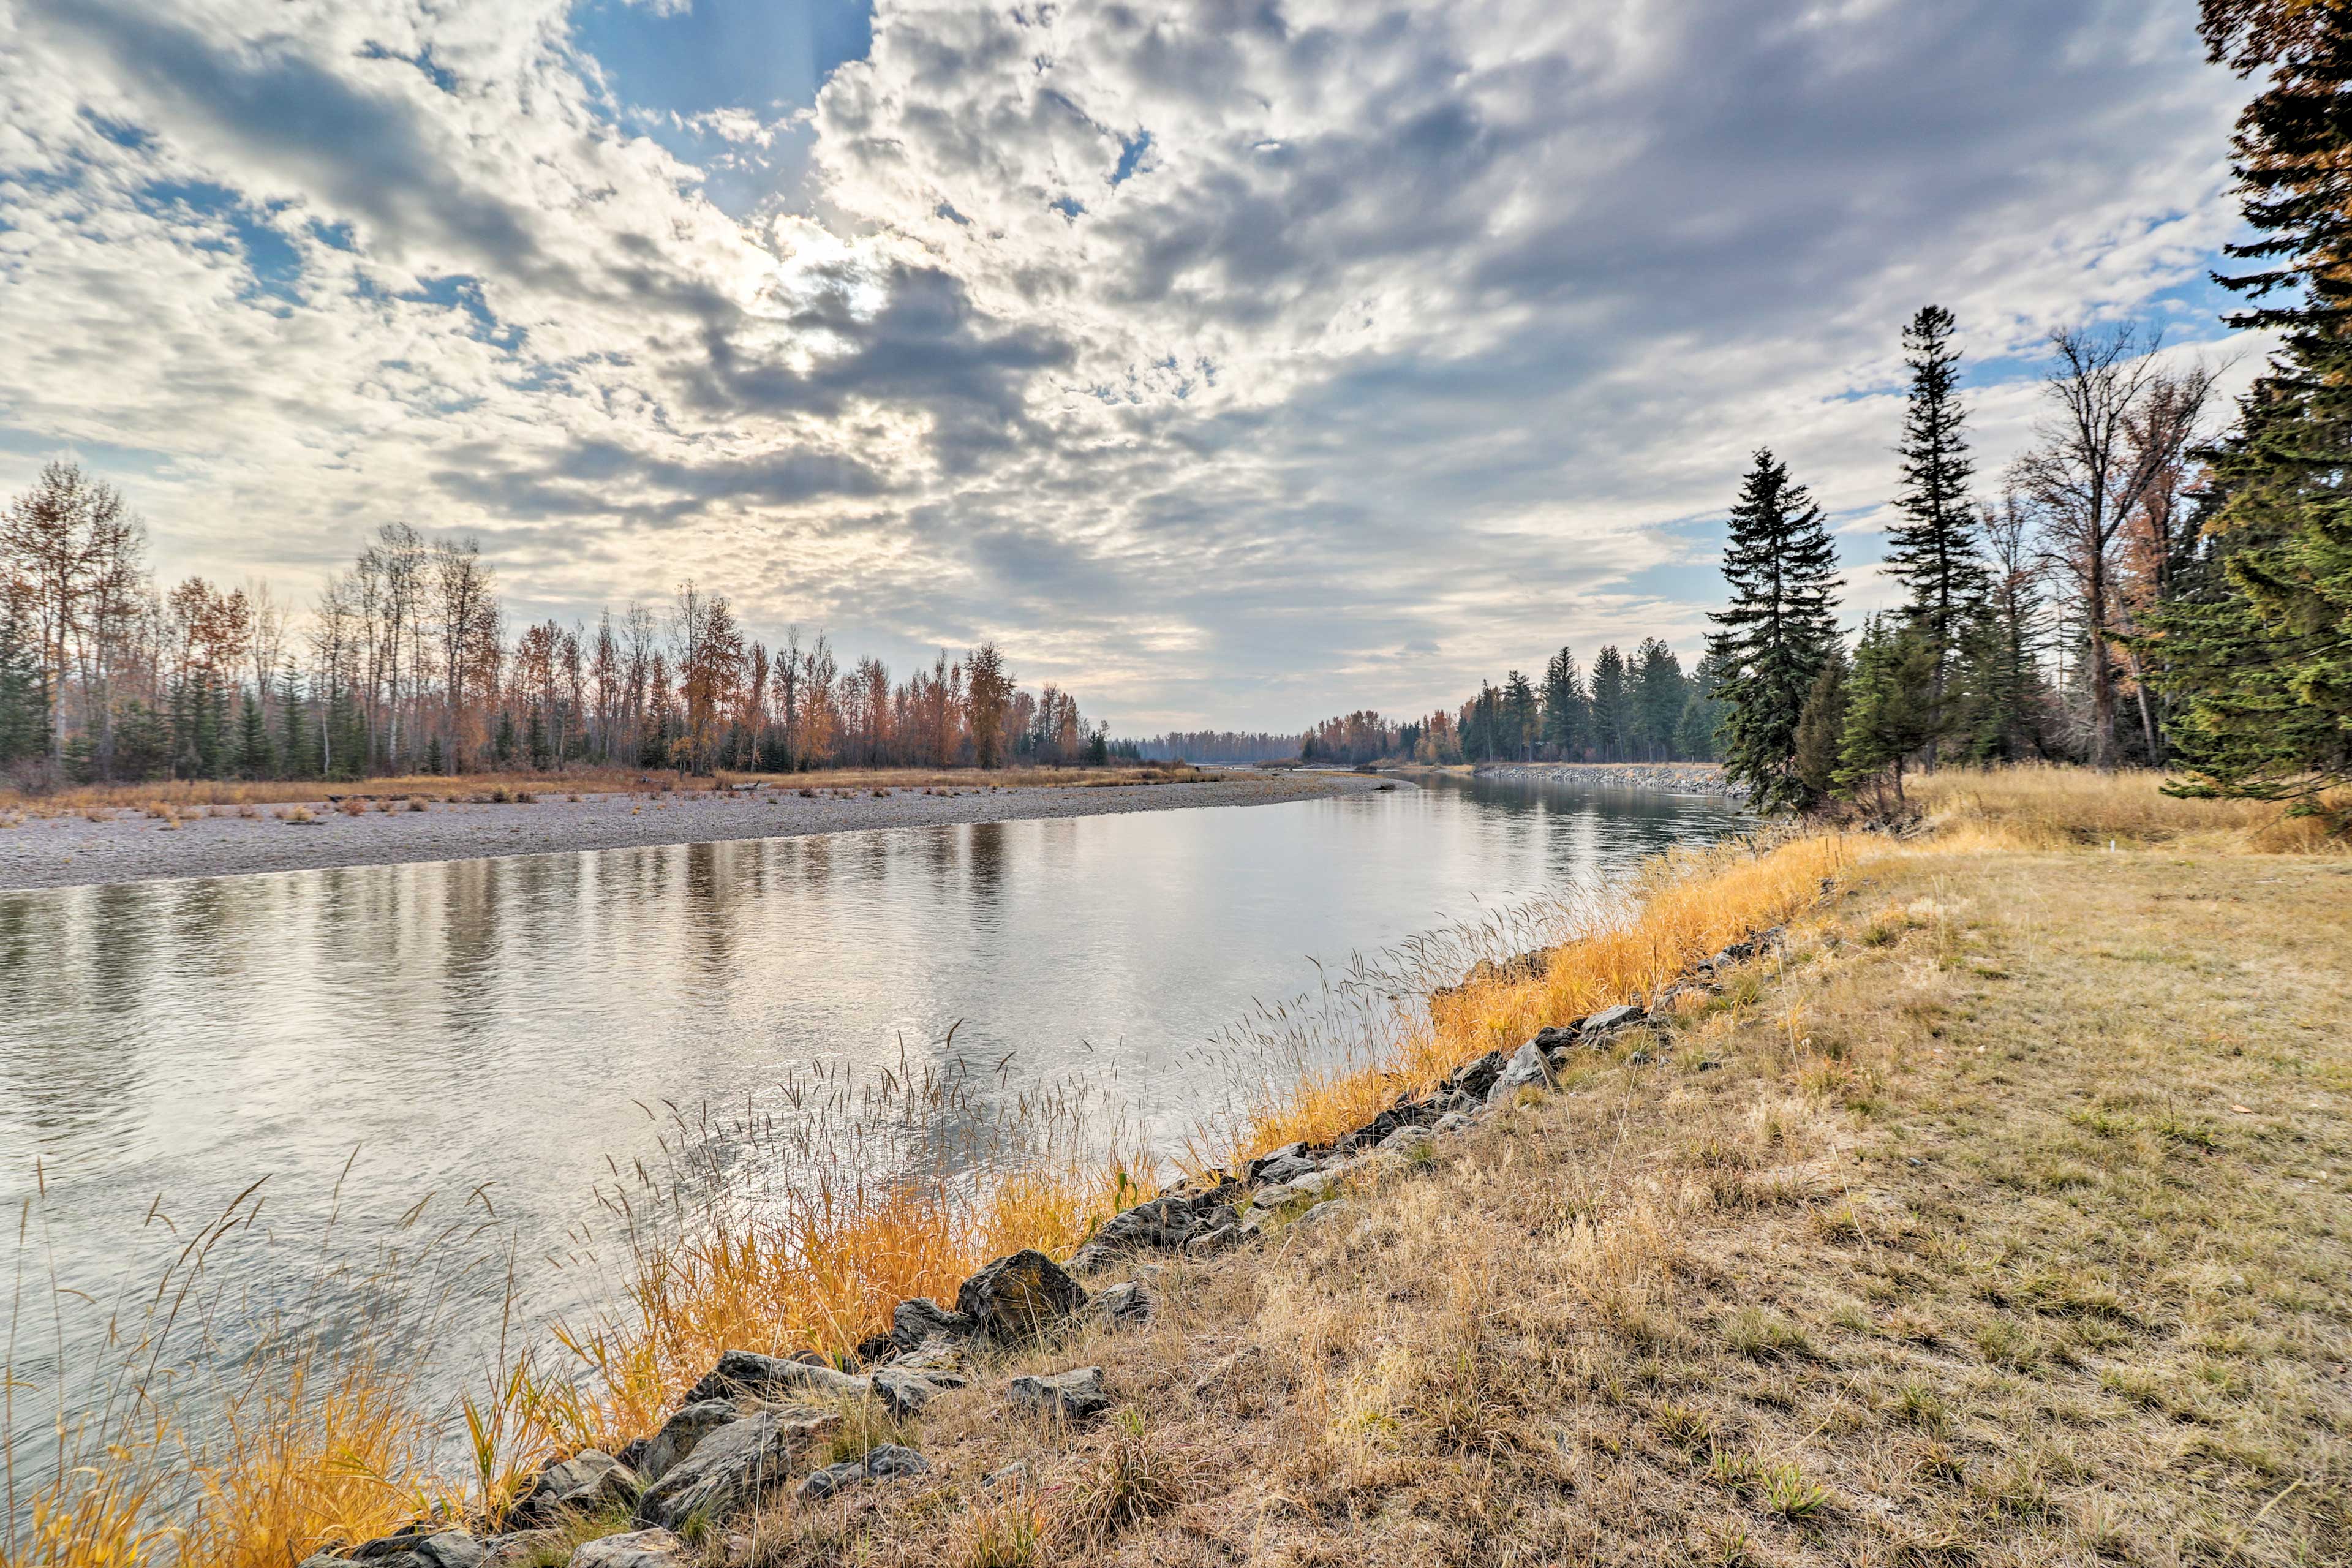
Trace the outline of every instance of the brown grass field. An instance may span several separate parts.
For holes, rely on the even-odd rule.
[[[1920,786],[1937,818],[1929,837],[1814,837],[1668,862],[1532,983],[1468,988],[1351,1070],[1307,1077],[1200,1155],[1216,1159],[1356,1124],[1382,1096],[1549,1023],[1648,989],[1733,935],[1787,920],[1788,944],[1422,1163],[1390,1162],[1339,1216],[1213,1262],[1158,1261],[1156,1322],[1003,1358],[908,1433],[937,1468],[923,1483],[855,1490],[820,1507],[778,1502],[708,1553],[727,1564],[1449,1563],[2322,1564],[2352,1561],[2352,859],[2269,809],[2170,801],[2153,780],[2049,773],[1944,773]],[[180,1559],[280,1568],[322,1538],[362,1539],[432,1499],[478,1513],[551,1447],[640,1433],[723,1343],[773,1350],[851,1342],[903,1294],[947,1294],[971,1262],[1029,1241],[1064,1255],[1115,1201],[1117,1172],[1072,1166],[1018,1173],[954,1205],[880,1191],[645,1251],[632,1302],[470,1412],[489,1438],[471,1480],[420,1472],[433,1418],[402,1403],[398,1372],[352,1357],[321,1363],[310,1387],[257,1395],[236,1451],[193,1458],[215,1500],[192,1535],[172,1536],[147,1500],[169,1436],[110,1432],[11,1567]],[[1098,1363],[1122,1410],[1075,1431],[1005,1416],[1003,1377]],[[1017,1459],[1030,1468],[1018,1488],[984,1479]]]

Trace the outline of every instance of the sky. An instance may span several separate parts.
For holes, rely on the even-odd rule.
[[[481,542],[516,622],[664,602],[688,579],[727,595],[756,636],[817,632],[898,668],[993,637],[1024,682],[1058,680],[1122,734],[1202,725],[1288,730],[1345,708],[1423,712],[1511,669],[1655,634],[1694,657],[1717,605],[1723,518],[1755,448],[1769,446],[1831,510],[1855,611],[1890,601],[1879,559],[1902,410],[1901,322],[1929,300],[1958,314],[1983,486],[2030,440],[2053,328],[2125,323],[2248,374],[2260,355],[2227,333],[2208,273],[2238,227],[2226,144],[2248,85],[2202,62],[2189,0],[1163,0],[1151,5],[1045,0],[0,0],[0,492],[66,453],[116,482],[148,522],[156,569],[308,596],[384,522]]]

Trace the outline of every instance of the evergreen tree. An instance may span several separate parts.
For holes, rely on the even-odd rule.
[[[535,703],[530,707],[526,737],[526,752],[530,766],[535,772],[546,772],[552,764],[548,732],[541,706]]]
[[[1637,649],[1631,668],[1632,700],[1639,742],[1652,760],[1667,760],[1675,754],[1679,721],[1688,700],[1688,682],[1680,667],[1678,657],[1661,639],[1646,638]]]
[[[1973,473],[1964,430],[1964,411],[1956,392],[1958,353],[1952,342],[1957,323],[1950,311],[1932,304],[1921,308],[1904,330],[1903,343],[1912,379],[1901,445],[1903,488],[1895,502],[1900,520],[1889,531],[1885,566],[1909,590],[1908,614],[1928,637],[1936,656],[1935,692],[1939,711],[1965,639],[1984,611],[1990,585],[1979,557],[1969,488]]]
[[[284,673],[281,700],[281,725],[278,752],[280,775],[289,779],[316,776],[315,752],[310,742],[295,669],[290,663]]]
[[[2290,13],[2238,0],[2205,0],[2202,29],[2215,58],[2245,73],[2267,68],[2268,84],[2240,116],[2234,163],[2245,220],[2259,237],[2229,249],[2258,269],[2220,281],[2258,303],[2231,318],[2231,325],[2279,334],[2284,345],[2241,405],[2239,425],[2210,457],[2215,509],[2205,524],[2214,546],[2208,587],[2149,616],[2162,689],[2179,704],[2170,736],[2189,776],[2179,793],[2289,801],[2316,812],[2324,791],[2352,779],[2352,497],[2341,481],[2352,466],[2352,15],[2335,4],[2300,7]]]
[[[236,771],[247,779],[267,778],[274,773],[274,763],[259,692],[257,689],[249,694],[240,691],[236,752]]]
[[[440,736],[436,732],[428,739],[424,760],[425,772],[429,775],[437,776],[444,775],[447,770]]]
[[[1589,719],[1587,703],[1572,652],[1565,646],[1548,662],[1542,695],[1544,742],[1559,760],[1577,761],[1586,744]]]
[[[494,735],[492,749],[494,760],[501,769],[509,766],[516,751],[517,737],[511,711],[502,708]],[[663,763],[667,762],[667,736],[665,732],[662,739]]]
[[[1810,689],[1795,732],[1793,770],[1803,793],[1803,805],[1816,805],[1837,793],[1839,770],[1846,721],[1848,668],[1843,647],[1832,641]]]
[[[1592,670],[1590,706],[1591,740],[1599,761],[1623,761],[1626,733],[1631,717],[1626,663],[1614,645],[1604,646],[1596,658]]]
[[[1885,786],[1891,781],[1894,801],[1904,799],[1902,781],[1906,760],[1924,749],[1938,729],[1935,687],[1937,647],[1926,621],[1906,616],[1895,621],[1874,616],[1867,624],[1855,653],[1847,697],[1836,781],[1843,794],[1858,794],[1865,786],[1879,795],[1884,809]]]
[[[1538,705],[1534,687],[1519,670],[1514,669],[1507,673],[1502,703],[1504,737],[1508,753],[1517,760],[1529,760],[1538,735]]]
[[[46,669],[29,618],[19,614],[12,596],[0,599],[0,768],[36,762],[50,755],[50,703]]]
[[[1723,629],[1710,637],[1709,648],[1719,671],[1717,691],[1727,708],[1722,731],[1725,766],[1730,779],[1745,787],[1751,806],[1769,811],[1803,805],[1804,793],[1793,772],[1795,732],[1808,693],[1836,636],[1832,613],[1835,560],[1821,510],[1768,450],[1759,450],[1732,511],[1723,568],[1730,592],[1727,608],[1709,616]]]

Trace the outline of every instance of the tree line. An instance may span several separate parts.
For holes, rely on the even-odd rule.
[[[1483,681],[1478,692],[1452,710],[1438,710],[1418,720],[1397,722],[1370,710],[1336,716],[1310,728],[1300,739],[1299,754],[1307,761],[1354,764],[1387,760],[1450,764],[1519,761],[1620,762],[1708,761],[1715,757],[1715,735],[1720,716],[1713,664],[1704,657],[1688,674],[1673,648],[1655,637],[1644,639],[1629,657],[1612,644],[1598,650],[1588,677],[1568,646],[1551,655],[1538,681],[1514,668],[1499,685]]]
[[[1723,566],[1728,598],[1707,644],[1724,710],[1719,740],[1727,771],[1761,809],[1811,809],[1842,798],[1898,803],[1907,767],[2032,759],[2162,765],[2170,760],[2175,702],[2167,689],[2164,654],[2146,636],[2203,571],[2207,558],[2191,519],[2199,493],[2197,451],[2215,372],[2200,363],[2170,369],[2132,327],[2055,331],[2034,443],[2006,468],[1997,500],[1979,500],[1960,393],[1958,324],[1950,311],[1930,304],[1915,314],[1902,333],[1909,380],[1885,572],[1904,592],[1899,607],[1865,617],[1853,643],[1840,633],[1837,561],[1822,508],[1769,449],[1757,452],[1732,510]]]
[[[1109,762],[1118,750],[1055,684],[1024,690],[992,642],[896,679],[878,658],[845,662],[822,633],[804,643],[795,631],[775,648],[747,636],[725,596],[688,583],[662,614],[636,602],[589,626],[549,620],[508,632],[493,570],[473,541],[429,541],[407,524],[387,524],[325,588],[300,624],[264,586],[223,589],[197,576],[161,589],[144,565],[144,531],[116,488],[67,461],[52,461],[0,517],[0,766],[26,784],[161,779],[320,778],[592,765],[785,772],[843,766],[997,766]]]
[[[1835,557],[1820,509],[1769,451],[1758,452],[1733,510],[1724,567],[1730,599],[1711,638],[1727,769],[1761,806],[1803,809],[1842,798],[1897,804],[1907,766],[2033,757],[2173,769],[2175,794],[2281,800],[2302,811],[2340,816],[2326,794],[2352,780],[2352,123],[2341,110],[2352,80],[2352,11],[2279,0],[2205,0],[2202,28],[2215,62],[2270,76],[2240,119],[2232,160],[2252,239],[2228,248],[2253,269],[2215,280],[2257,302],[2229,324],[2280,333],[2283,342],[2224,428],[2208,426],[2216,374],[2204,364],[2166,365],[2155,342],[2126,327],[2056,331],[2033,444],[2007,468],[1996,500],[1975,499],[1951,313],[1923,308],[1904,333],[1910,383],[1887,570],[1906,591],[1900,609],[1867,618],[1851,648],[1837,631]]]

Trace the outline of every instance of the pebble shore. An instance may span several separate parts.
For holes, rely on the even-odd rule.
[[[183,816],[176,826],[124,811],[94,822],[79,816],[27,819],[0,834],[0,891],[798,836],[908,826],[1081,816],[1145,811],[1272,804],[1396,786],[1388,781],[1335,773],[1236,774],[1201,783],[1117,786],[967,787],[930,794],[919,788],[815,796],[767,789],[723,795],[706,793],[541,794],[533,804],[430,803],[426,809],[344,815],[323,800],[308,804],[309,823],[285,820],[275,805],[241,817],[232,806]]]

